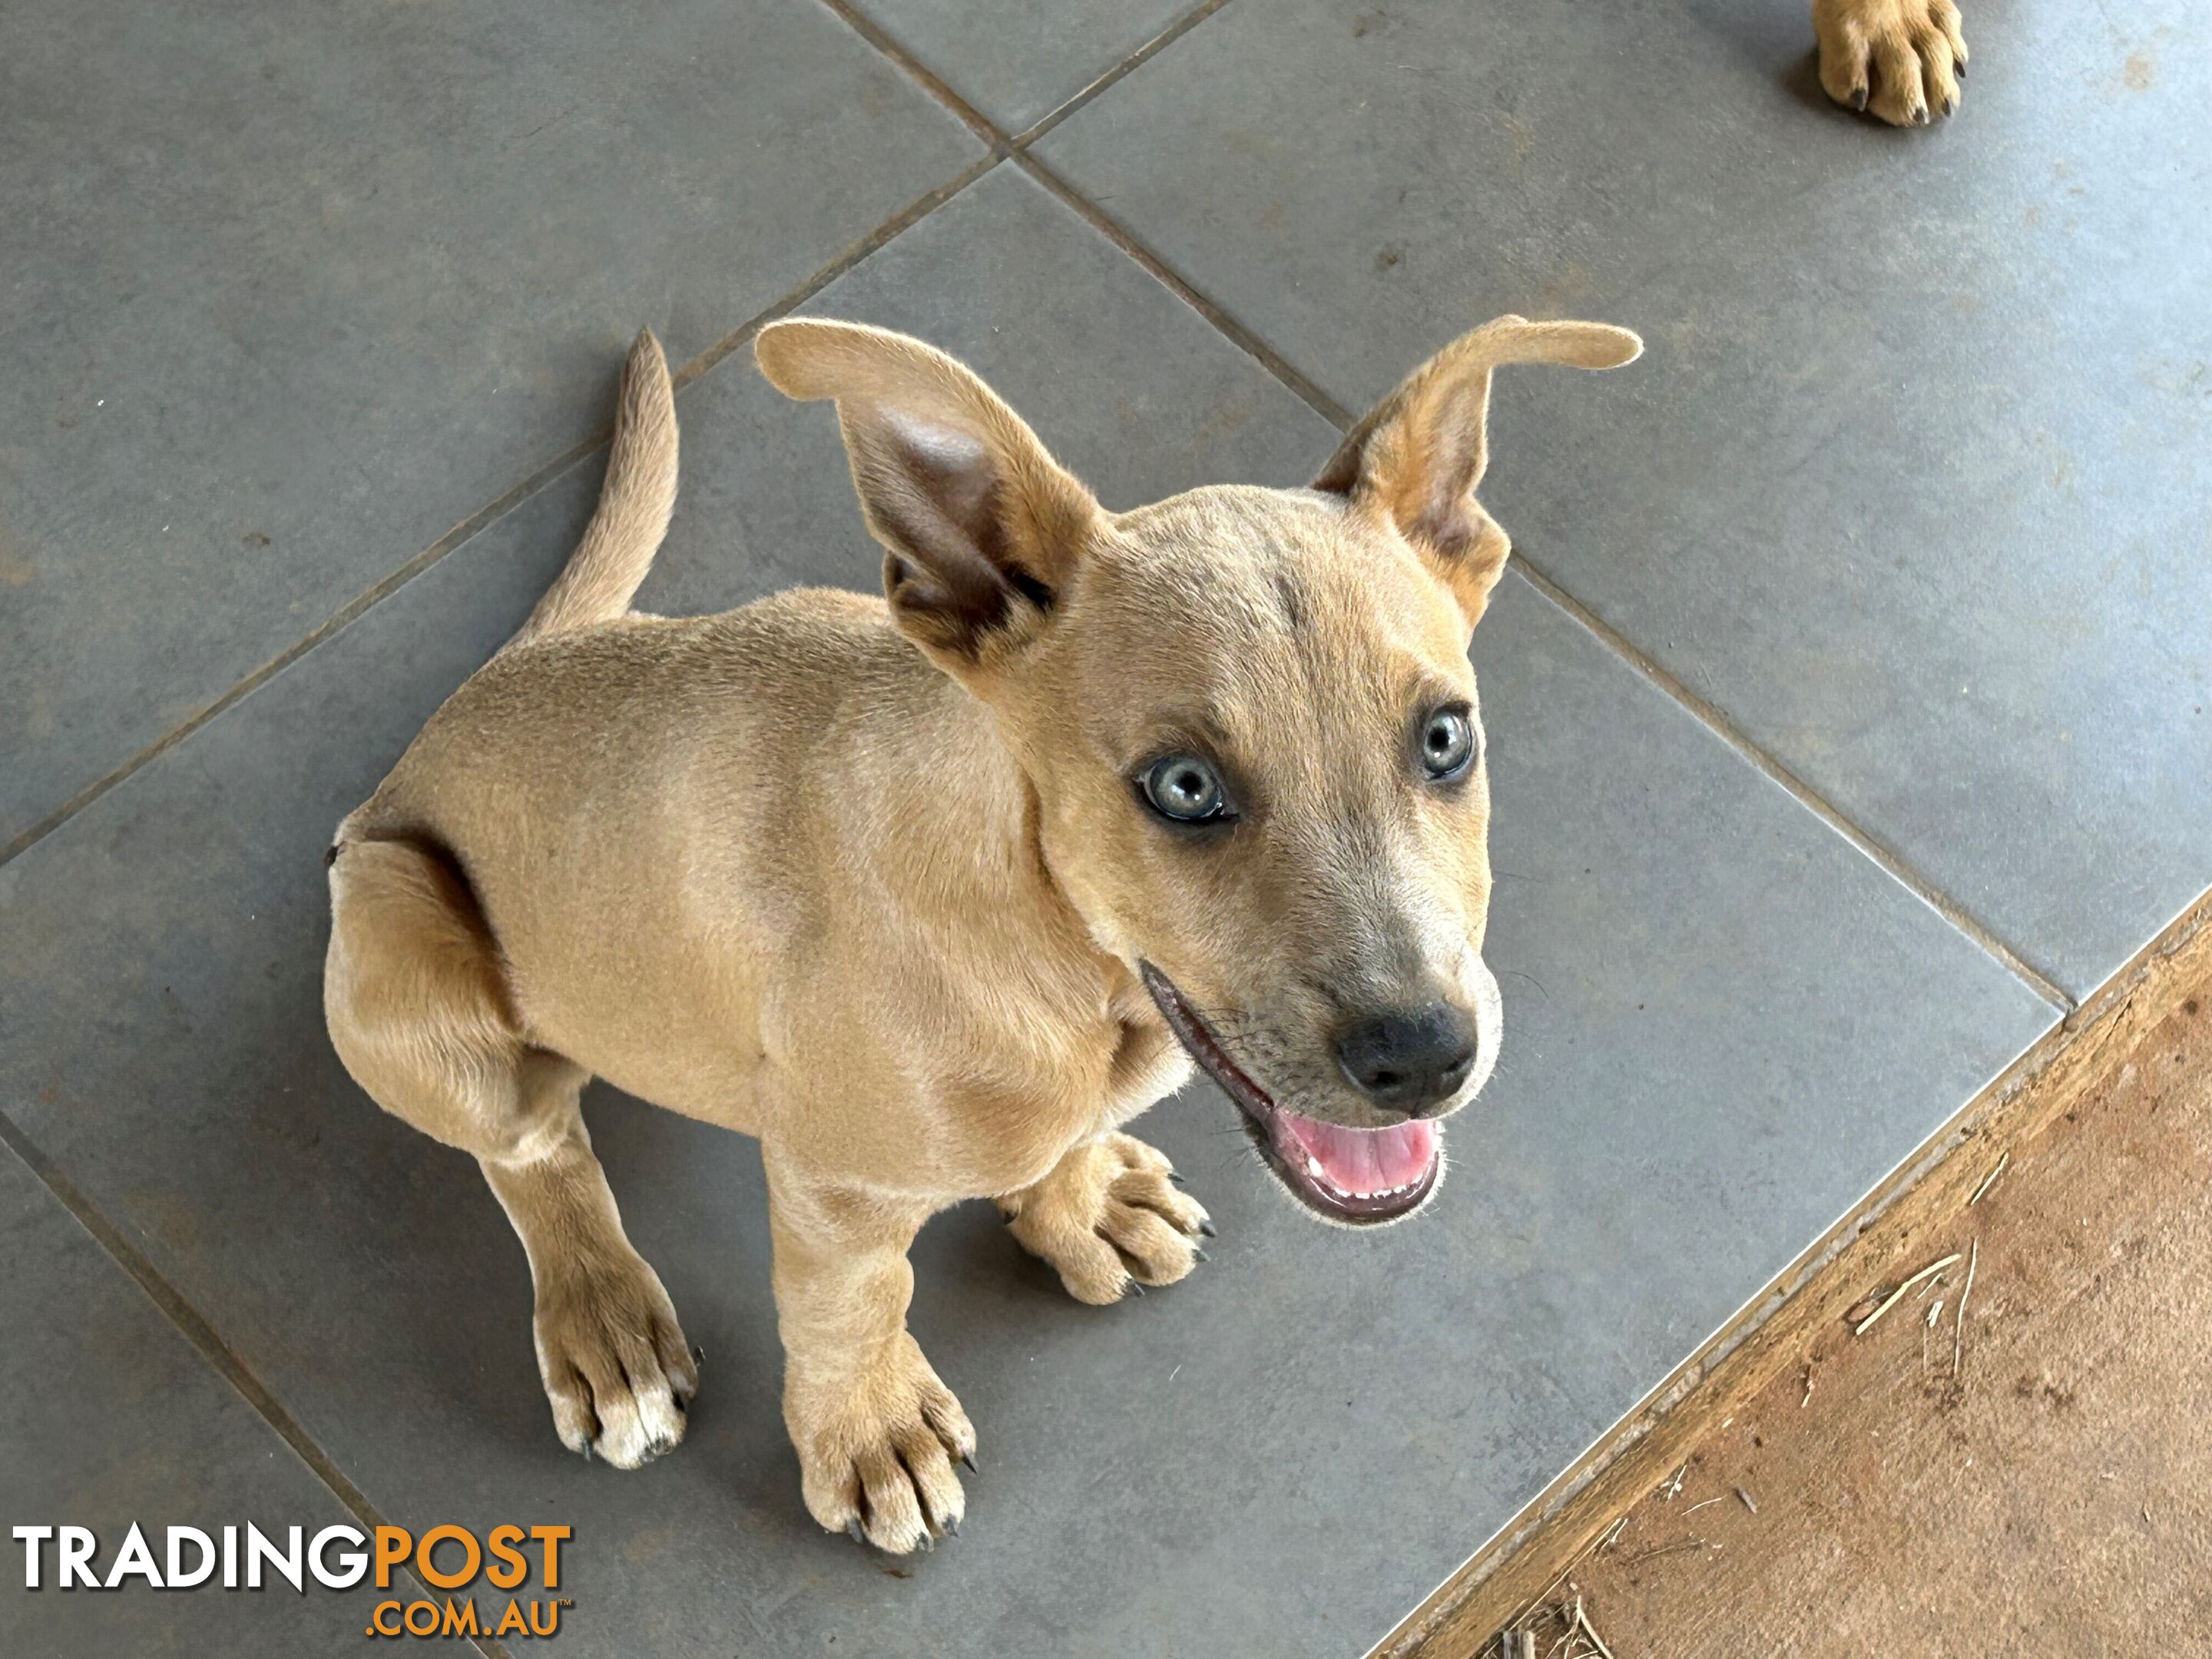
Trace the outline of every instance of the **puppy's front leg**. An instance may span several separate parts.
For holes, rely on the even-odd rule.
[[[905,1328],[914,1277],[905,1253],[933,1207],[809,1177],[787,1167],[768,1153],[775,1295],[786,1358],[785,1417],[801,1463],[804,1501],[817,1521],[897,1553],[927,1547],[963,1516],[965,1496],[951,1460],[972,1458],[976,1437],[960,1404],[937,1376]]]
[[[1017,1241],[1060,1271],[1065,1287],[1076,1299],[1096,1304],[1113,1304],[1132,1287],[1173,1283],[1189,1273],[1200,1253],[1196,1239],[1212,1231],[1205,1209],[1174,1186],[1172,1168],[1164,1153],[1131,1136],[1113,1131],[1077,1146],[1041,1181],[999,1201]]]
[[[1959,106],[1968,55],[1958,7],[1952,0],[1814,0],[1812,17],[1819,43],[1820,72],[1824,88],[1832,100],[1872,114],[1893,125],[1923,125],[1954,112]]]

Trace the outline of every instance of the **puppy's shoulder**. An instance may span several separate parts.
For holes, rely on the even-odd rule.
[[[702,619],[702,637],[730,646],[758,641],[794,644],[817,643],[825,649],[867,653],[881,647],[886,637],[897,638],[883,596],[830,587],[797,587],[777,592],[739,608]]]
[[[695,646],[715,659],[722,674],[794,687],[828,682],[842,685],[903,680],[931,681],[937,678],[916,648],[896,629],[884,597],[832,588],[793,588],[703,620]]]

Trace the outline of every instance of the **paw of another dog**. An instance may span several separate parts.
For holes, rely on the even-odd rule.
[[[632,1252],[625,1261],[566,1264],[539,1284],[533,1327],[540,1370],[560,1438],[572,1451],[597,1455],[618,1468],[633,1469],[672,1449],[684,1437],[688,1405],[697,1387],[698,1369],[661,1282],[649,1265]]]
[[[1187,1276],[1202,1255],[1198,1241],[1212,1231],[1206,1210],[1174,1185],[1171,1164],[1164,1154],[1133,1137],[1115,1133],[1072,1152],[1044,1180],[1002,1202],[1012,1234],[1024,1248],[1056,1267],[1069,1294],[1087,1304],[1108,1304],[1146,1286],[1170,1285]]]
[[[802,1493],[808,1510],[828,1531],[842,1531],[894,1554],[932,1547],[939,1537],[956,1532],[964,1514],[964,1492],[951,1462],[957,1458],[974,1468],[975,1431],[957,1399],[937,1376],[909,1334],[901,1331],[886,1357],[855,1376],[829,1386],[793,1378],[786,1389],[786,1419],[802,1466]]]
[[[1893,125],[1923,125],[1954,112],[1962,98],[1958,81],[1965,76],[1967,57],[1959,9],[1952,0],[1815,0],[1812,17],[1818,39],[1822,87],[1834,101],[1869,112]]]

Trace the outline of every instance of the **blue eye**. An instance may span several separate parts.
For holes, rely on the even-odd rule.
[[[1424,723],[1419,734],[1420,760],[1430,780],[1436,781],[1449,781],[1464,775],[1470,769],[1477,748],[1473,725],[1467,711],[1455,707],[1433,711]]]
[[[1212,767],[1201,758],[1189,754],[1173,754],[1154,762],[1141,776],[1140,787],[1146,804],[1160,816],[1178,823],[1203,823],[1231,817],[1221,782]]]

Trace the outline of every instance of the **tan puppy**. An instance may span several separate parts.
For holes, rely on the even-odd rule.
[[[1960,105],[1968,57],[1959,9],[1951,0],[1814,0],[1812,16],[1818,40],[1821,84],[1831,99],[1896,125],[1928,125],[1934,118],[1951,115]]]
[[[899,1552],[957,1524],[974,1430],[906,1330],[911,1239],[933,1211],[984,1196],[1087,1303],[1183,1278],[1209,1224],[1159,1153],[1120,1129],[1203,1064],[1235,1099],[1267,1164],[1306,1206],[1340,1224],[1385,1224],[1426,1202],[1442,1176],[1438,1121],[1480,1088],[1499,1046],[1499,996],[1480,956],[1489,894],[1486,775],[1467,640],[1506,562],[1508,539],[1476,501],[1492,368],[1517,362],[1617,366],[1641,349],[1622,329],[1504,317],[1463,337],[1414,374],[1353,432],[1310,490],[1205,488],[1129,514],[1107,513],[972,373],[916,340],[848,323],[791,320],[760,336],[761,367],[790,396],[836,399],[868,526],[886,548],[885,597],[795,590],[720,616],[670,620],[629,613],[673,505],[677,429],[665,365],[649,334],[630,354],[602,502],[575,556],[520,635],[439,711],[332,848],[326,1019],[348,1069],[384,1108],[477,1158],[529,1254],[540,1370],[563,1443],[630,1468],[680,1440],[696,1369],[660,1281],[628,1241],[577,1105],[587,1078],[761,1139],[769,1189],[787,1422],[815,1517]]]

